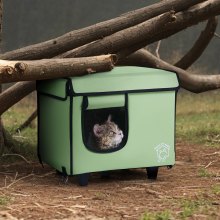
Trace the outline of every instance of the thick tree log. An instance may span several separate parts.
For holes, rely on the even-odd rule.
[[[3,154],[5,145],[4,141],[3,130],[3,126],[2,121],[0,116],[0,156]],[[0,94],[2,90],[1,84],[0,85]]]
[[[205,29],[202,31],[199,37],[193,46],[175,65],[176,66],[182,69],[188,69],[202,54],[209,44],[213,37],[215,33],[217,26],[218,22],[217,17],[213,17],[209,19]]]
[[[153,18],[135,26],[131,27],[115,33],[102,39],[79,48],[62,54],[62,57],[80,57],[96,55],[97,54],[116,53],[124,48],[127,48],[131,46],[129,45],[135,45],[142,41],[146,40],[147,37],[154,35],[155,32],[162,27],[167,25],[167,24],[175,21],[175,18],[174,11],[171,11],[161,15]]]
[[[151,41],[150,42],[150,43],[166,38],[183,30],[187,28],[188,27],[198,24],[200,22],[207,20],[212,17],[216,16],[220,14],[220,0],[209,0],[205,2],[195,6],[194,7],[190,9],[176,14],[176,18],[175,22],[173,22],[166,26],[161,28],[161,30],[153,36]]]
[[[157,3],[153,5],[149,6],[124,14],[119,17],[96,24],[88,27],[70,32],[64,35],[54,39],[44,42],[26,47],[3,54],[0,57],[0,59],[13,60],[19,59],[24,60],[50,58],[67,51],[78,47],[93,41],[100,39],[104,37],[112,34],[116,32],[138,24],[156,16],[171,10],[175,10],[176,12],[184,10],[188,8],[206,0],[195,0],[191,1],[179,0],[166,0]]]
[[[3,126],[1,118],[1,114],[0,116],[0,157],[3,154],[5,142],[4,144],[3,127]],[[2,40],[2,25],[3,9],[3,0],[0,0],[0,44]],[[2,87],[0,83],[0,94],[2,91]]]
[[[177,31],[181,31],[184,26],[191,25],[190,19],[191,20],[195,20],[193,21],[198,22],[198,20],[194,19],[196,16],[196,11],[197,12],[199,11],[197,10],[201,10],[201,12],[197,14],[198,15],[202,15],[202,19],[201,20],[205,19],[211,15],[209,14],[215,15],[219,13],[220,0],[209,0],[209,3],[206,2],[200,6],[196,6],[193,10],[184,12],[185,13],[177,13],[180,15],[178,21],[180,23],[175,22],[173,22],[173,24],[175,23],[176,27],[176,28],[180,25],[178,24],[182,24]],[[162,33],[157,34],[158,39],[155,38],[155,36],[153,37],[155,41],[160,39],[162,36],[162,38],[170,35],[174,33],[175,33],[176,29],[174,31],[172,30],[172,26],[168,25],[165,27],[168,29],[164,29],[162,32]],[[142,47],[146,45],[146,42],[142,42],[137,46],[139,47],[134,47],[129,49],[129,53],[124,53],[124,56],[133,52],[131,51],[135,51]],[[186,25],[184,22],[184,16],[186,16],[187,20]],[[208,4],[211,2],[213,4]],[[165,31],[167,30],[168,32]],[[123,52],[122,55],[123,57]]]
[[[36,89],[36,85],[35,81],[31,82],[23,82],[17,83],[1,93],[0,96],[0,103],[4,103],[0,105],[0,115],[1,115],[8,109],[19,101],[26,96],[32,92]]]
[[[161,16],[158,16],[151,19],[138,25],[126,29],[113,34],[102,39],[76,49],[70,51],[63,54],[62,57],[74,57],[91,56],[104,54],[111,53],[116,53],[120,59],[125,57],[149,44],[168,37],[188,27],[196,24],[207,19],[212,16],[220,14],[220,0],[210,0],[206,2],[198,5],[193,8],[186,11],[175,14],[175,19],[171,22],[166,22],[159,24],[161,20]],[[155,24],[159,25],[157,26],[156,28]]]
[[[174,65],[178,67],[180,68],[185,69],[186,69],[190,66],[200,57],[210,41],[214,35],[215,30],[217,26],[217,18],[215,17],[211,17],[213,18],[210,18],[206,26],[206,27],[188,53],[179,61]],[[154,67],[148,61],[146,58],[144,50],[137,50],[139,51],[133,53],[126,57],[121,59],[120,60],[117,64],[118,65],[132,65],[137,66]],[[129,51],[128,53],[125,54],[129,54]]]
[[[3,154],[5,145],[3,133],[3,127],[1,119],[0,120],[0,156]]]
[[[83,75],[85,74],[97,72],[108,71],[112,69],[118,58],[114,55],[102,55],[104,56],[77,58],[55,59],[49,59],[30,61],[10,61],[0,60],[0,83],[4,83],[20,81],[40,80],[54,78],[73,76]]]
[[[35,81],[31,82],[23,82],[17,83],[0,94],[0,103],[4,103],[4,105],[0,105],[0,115],[2,114],[8,109],[19,101],[30,93],[36,89]],[[87,64],[83,65],[77,69],[74,67],[75,69],[71,68],[72,71],[74,70],[75,72],[70,72],[70,75],[77,75],[89,73],[93,73],[96,71],[106,71],[112,69],[115,56],[111,55],[106,55],[108,56],[102,56],[101,60],[104,59],[103,66],[92,66],[91,64]],[[90,61],[97,61],[93,63],[97,63],[99,60],[100,62],[100,57],[91,57]],[[15,61],[7,61],[5,62],[16,63]],[[81,58],[79,59],[74,59],[75,60],[79,60],[83,59],[86,60],[85,58]],[[52,74],[54,70],[54,74],[56,70],[55,68],[52,72]],[[45,70],[46,74],[49,70]],[[36,69],[36,74],[38,74],[38,72]],[[31,62],[35,62],[33,61],[28,61]],[[66,72],[66,67],[65,70]]]
[[[197,93],[199,93],[211,90],[219,89],[220,87],[220,75],[197,75],[189,73],[184,70],[174,66],[158,58],[146,50],[145,49],[141,49],[131,56],[143,57],[142,58],[143,61],[145,57],[145,62],[142,63],[138,62],[137,65],[140,66],[151,67],[164,69],[175,72],[178,74],[180,82],[180,86],[185,89],[192,92]],[[129,61],[129,58],[126,59]]]
[[[121,59],[146,46],[149,44],[168,37],[180,31],[185,29],[190,26],[197,24],[202,21],[209,19],[209,18],[220,14],[220,0],[209,0],[209,1],[202,3],[197,6],[196,6],[189,10],[175,14],[176,18],[176,20],[159,29],[155,31],[154,35],[150,36],[146,36],[145,40],[141,42],[141,41],[135,45],[131,47],[122,49],[122,50],[117,53],[119,60]]]

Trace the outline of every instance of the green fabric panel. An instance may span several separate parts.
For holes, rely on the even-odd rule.
[[[166,71],[164,70],[147,68],[139,67],[115,67],[112,71],[108,72],[92,74],[81,77],[73,77],[72,82],[75,93],[81,93],[104,92],[125,91],[134,90],[154,89],[167,88],[175,88],[179,86],[177,78],[175,73]]]
[[[40,96],[39,121],[40,119],[39,128],[39,132],[40,139],[39,143],[40,147],[40,154],[43,162],[45,162],[53,167],[58,170],[62,172],[62,166],[66,168],[68,174],[70,174],[70,157],[69,134],[69,97],[67,101],[61,101],[45,96]]]
[[[99,109],[103,108],[118,107],[123,107],[125,104],[125,95],[108,95],[106,96],[89,96],[88,99],[88,108],[86,109]]]
[[[174,149],[175,145],[174,141],[175,127],[174,114],[175,116],[175,92],[171,91],[172,92],[157,92],[138,94],[129,94],[128,102],[129,108],[129,130],[128,141],[124,148],[118,151],[111,153],[95,153],[88,150],[84,145],[82,140],[81,125],[81,116],[80,118],[81,111],[80,107],[83,99],[79,97],[74,98],[73,126],[74,124],[73,133],[73,162],[74,174],[107,170],[132,168],[156,166],[174,165],[175,161],[175,151]],[[163,151],[167,150],[168,145],[169,156],[164,160],[160,160],[159,156],[163,156]]]
[[[128,67],[115,67],[112,71],[100,73],[92,74],[76,77],[71,77],[72,81],[73,89],[75,93],[83,93],[106,92],[126,91],[135,90],[159,89],[164,88],[175,88],[179,86],[178,80],[175,73],[159,69],[136,67],[126,66]],[[66,91],[65,87],[66,83],[66,79],[55,79],[51,80],[44,80],[39,82],[37,90],[41,92],[60,97],[64,99],[66,95]]]
[[[89,151],[84,145],[82,138],[81,111],[83,97],[79,96],[73,97],[73,113],[71,123],[69,114],[70,104],[69,96],[64,102],[47,96],[40,95],[40,104],[39,113],[40,128],[39,132],[40,140],[40,151],[42,160],[61,172],[63,167],[67,168],[67,174],[70,174],[70,122],[73,127],[72,133],[73,141],[73,173],[76,174],[99,171],[121,169],[144,167],[157,166],[173,165],[175,161],[175,91],[159,91],[135,93],[136,90],[170,88],[178,87],[178,82],[176,74],[162,70],[137,67],[116,67],[111,72],[92,74],[81,77],[73,77],[72,80],[74,91],[81,93],[125,91],[133,90],[134,93],[128,93],[128,105],[129,131],[127,144],[121,150],[111,153],[97,153]],[[112,95],[88,96],[88,109],[94,109],[118,107],[124,106],[125,102],[125,95]],[[48,80],[40,82],[38,87],[38,91],[64,98],[66,95],[66,79],[59,79],[55,80]]]
[[[66,84],[67,80],[65,79],[54,79],[52,80],[43,80],[38,82],[37,85],[37,91],[40,92],[45,93],[51,95],[57,96],[61,98],[65,98],[66,96]]]

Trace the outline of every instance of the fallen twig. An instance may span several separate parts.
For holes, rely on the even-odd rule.
[[[37,117],[37,110],[35,110],[28,118],[23,124],[19,126],[20,127],[16,129],[16,132],[20,133],[21,131],[30,125],[33,120]]]
[[[20,181],[29,177],[34,176],[34,174],[32,173],[28,175],[20,178],[15,181],[14,181],[10,184],[7,186],[5,187],[8,188]]]
[[[206,156],[211,156],[220,154],[220,151],[216,152],[209,154],[204,155]]]
[[[214,163],[218,161],[219,160],[213,160],[215,161],[211,161],[204,167],[207,168],[213,164]]]
[[[26,163],[31,164],[31,162],[29,161],[23,156],[19,154],[3,154],[2,157],[11,156],[16,156],[22,158]]]

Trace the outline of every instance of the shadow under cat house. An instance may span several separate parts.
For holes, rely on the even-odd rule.
[[[37,82],[38,104],[38,154],[40,161],[49,164],[64,175],[78,175],[80,185],[87,185],[88,181],[89,173],[121,169],[138,168],[147,167],[148,178],[156,179],[159,166],[172,166],[175,162],[175,124],[176,96],[179,86],[178,79],[175,73],[165,71],[165,70],[127,66],[129,67],[116,67],[111,72],[99,73],[85,76],[41,81]]]

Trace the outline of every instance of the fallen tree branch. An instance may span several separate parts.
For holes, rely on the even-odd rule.
[[[19,148],[20,142],[19,142],[13,138],[11,134],[5,129],[3,127],[3,137],[4,135],[5,148],[6,146],[8,150],[13,153],[19,154]]]
[[[191,1],[179,0],[170,0],[168,1],[161,1],[155,4],[127,13],[116,18],[99,23],[85,28],[69,32],[57,38],[52,39],[45,42],[40,43],[32,45],[19,49],[5,53],[0,56],[0,59],[11,60],[30,60],[47,58],[51,58],[57,55],[91,42],[112,34],[119,31],[130,27],[138,24],[159,15],[171,10],[178,12],[186,9],[201,2],[203,2],[206,0],[195,0]]]
[[[116,53],[124,48],[128,48],[132,45],[135,45],[139,43],[139,42],[146,41],[146,43],[149,36],[153,36],[156,31],[162,27],[160,26],[166,26],[167,24],[175,21],[175,18],[174,11],[171,11],[161,15],[153,18],[135,26],[122,30],[104,38],[79,48],[67,52],[62,55],[62,57],[77,57],[92,56],[100,54],[112,53]]]
[[[20,132],[24,129],[29,126],[32,121],[37,117],[37,108],[28,118],[23,124],[19,126],[20,127],[16,129],[16,132]]]
[[[176,21],[162,28],[159,29],[163,31],[161,33],[157,33],[157,35],[149,38],[149,41],[146,42],[146,40],[142,42],[141,42],[132,48],[128,48],[128,52],[126,47],[123,51],[122,49],[119,54],[122,58],[145,46],[152,41],[157,41],[161,39],[171,35],[185,28],[202,20],[209,18],[210,14],[212,16],[217,15],[220,11],[220,0],[208,0],[210,1],[205,1],[205,3],[198,6],[196,6],[192,9],[187,11],[176,14],[177,18]],[[33,92],[34,88],[32,84],[30,87],[32,86],[32,90]],[[196,18],[197,14],[199,16],[198,17],[202,16],[200,17],[202,18]],[[22,98],[25,96],[20,96],[20,100]],[[137,62],[141,63],[141,59]],[[174,30],[171,29],[175,26]],[[184,23],[184,19],[186,20]],[[108,53],[108,51],[105,52]],[[137,57],[136,54],[135,57]],[[27,85],[29,84],[28,82]]]
[[[0,119],[0,158],[2,154],[3,154],[5,145],[4,140],[3,130],[3,126],[1,118]]]
[[[1,115],[8,109],[19,101],[26,96],[32,92],[36,89],[36,85],[35,81],[31,81],[33,82],[23,82],[17,83],[5,90],[0,94],[0,103],[5,103],[0,105],[0,115]]]
[[[147,21],[132,27],[122,30],[104,38],[75,49],[65,53],[60,57],[74,57],[91,56],[112,53],[116,53],[119,59],[123,58],[144,47],[150,44],[160,40],[168,37],[178,32],[207,19],[212,15],[212,17],[216,15],[220,14],[220,0],[209,0],[202,4],[196,6],[192,9],[175,14],[171,13],[171,21],[164,21],[162,16],[158,16],[151,19]],[[163,15],[164,16],[168,15],[169,11]]]
[[[30,164],[32,163],[23,156],[19,154],[3,154],[2,157],[8,157],[9,156],[18,157],[24,160],[26,163]]]
[[[90,73],[108,71],[112,69],[115,62],[116,62],[117,58],[115,55],[103,55],[105,56],[90,57],[62,59],[49,59],[30,61],[10,61],[0,60],[0,83],[4,83],[20,81],[39,80],[54,78],[83,75]]]
[[[146,59],[145,60],[145,62],[140,63],[139,61],[137,66],[141,66],[159,68],[175,72],[178,74],[180,82],[180,86],[185,89],[192,92],[197,93],[199,93],[220,88],[220,75],[199,75],[191,74],[182,69],[181,69],[170,64],[158,58],[146,50],[145,49],[141,49],[131,56],[133,56],[133,57],[137,55],[138,57],[142,56],[142,60]],[[129,60],[129,58],[126,59]]]
[[[199,37],[193,46],[187,53],[187,54],[178,61],[175,65],[176,66],[183,69],[188,69],[202,54],[212,39],[215,33],[217,26],[218,22],[217,17],[213,17],[209,19],[205,29],[201,33]]]
[[[3,126],[1,118],[1,114],[0,117],[0,157],[3,154],[5,145],[4,142],[3,130]],[[3,0],[1,0],[0,3],[0,44],[2,40],[2,19],[3,15],[2,17],[3,13]],[[0,94],[2,91],[2,86],[0,83]]]
[[[161,31],[153,37],[154,42],[166,38],[183,30],[190,26],[196,25],[200,22],[207,20],[212,17],[216,16],[220,14],[220,0],[208,0],[203,3],[196,5],[190,9],[187,10],[176,14],[176,20],[165,27],[163,27]]]

